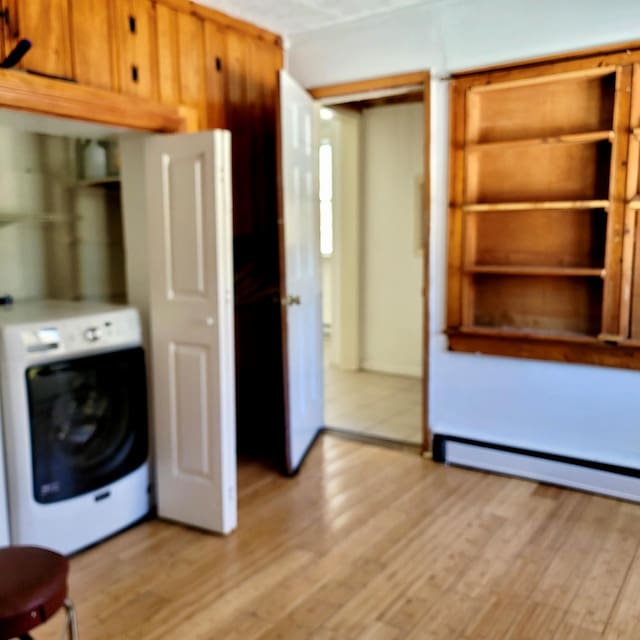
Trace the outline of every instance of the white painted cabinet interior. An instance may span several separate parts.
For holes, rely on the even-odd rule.
[[[320,264],[317,135],[317,106],[308,94],[285,72],[280,71],[282,173],[284,212],[284,253],[286,277],[286,296],[282,302],[286,305],[288,392],[287,466],[290,474],[296,471],[320,429],[324,426],[323,387],[323,343],[321,277]]]
[[[151,412],[155,447],[158,515],[215,532],[228,533],[237,525],[236,484],[232,227],[230,156],[230,133],[223,130],[203,133],[123,139],[121,145],[125,238],[129,279],[129,301],[146,311],[150,329]]]

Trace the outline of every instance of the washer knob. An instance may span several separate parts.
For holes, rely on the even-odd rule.
[[[101,331],[99,327],[89,327],[84,331],[84,335],[85,339],[89,342],[94,342],[98,341],[101,337]]]

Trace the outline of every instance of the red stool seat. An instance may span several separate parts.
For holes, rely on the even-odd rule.
[[[67,594],[67,579],[69,564],[65,557],[52,551],[36,547],[22,546],[13,546],[0,549],[0,640],[5,640],[26,634],[33,628],[41,624],[48,619],[64,605]]]

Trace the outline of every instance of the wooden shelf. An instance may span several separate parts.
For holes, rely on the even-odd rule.
[[[465,268],[465,273],[478,274],[503,275],[530,276],[574,277],[597,277],[604,278],[606,274],[605,268],[560,267],[531,266],[505,265],[475,265]]]
[[[571,333],[557,333],[513,330],[508,328],[493,329],[477,327],[466,327],[458,329],[449,329],[447,333],[450,350],[475,354],[483,354],[506,357],[549,360],[564,363],[573,362],[577,363],[640,370],[640,341],[626,341],[613,345],[600,341],[594,336]]]
[[[628,202],[628,207],[633,210],[640,210],[640,196],[637,196],[633,198]]]
[[[80,180],[72,184],[71,186],[77,188],[90,188],[94,187],[113,188],[120,186],[120,176],[106,176],[102,178],[92,178]]]
[[[463,326],[456,330],[448,331],[448,335],[455,334],[462,334],[506,339],[511,338],[517,338],[529,340],[546,341],[555,341],[559,340],[585,344],[598,344],[599,342],[596,336],[569,332],[553,332],[541,330],[537,331],[532,329],[517,329],[510,327],[492,327],[470,326]]]
[[[615,138],[615,133],[611,130],[598,131],[550,136],[501,141],[492,141],[477,143],[466,143],[465,148],[469,151],[478,151],[496,149],[502,149],[512,147],[557,144],[585,144],[603,141],[607,141],[612,142]]]
[[[61,223],[68,222],[71,218],[67,215],[63,214],[49,213],[35,214],[31,213],[25,214],[18,214],[0,213],[0,226],[4,226],[17,223],[29,222],[41,224],[44,223]]]
[[[594,209],[605,209],[609,207],[609,200],[579,200],[577,201],[541,201],[519,202],[481,203],[472,203],[462,205],[462,210],[466,212],[507,211],[547,210],[552,209],[566,209],[570,210],[579,209],[589,210]]]

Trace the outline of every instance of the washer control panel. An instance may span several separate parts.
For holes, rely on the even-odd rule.
[[[139,321],[136,311],[131,308],[97,316],[90,315],[61,319],[51,323],[22,325],[19,329],[22,347],[28,354],[41,356],[66,353],[65,354],[109,347],[116,347],[136,342],[141,339]]]

